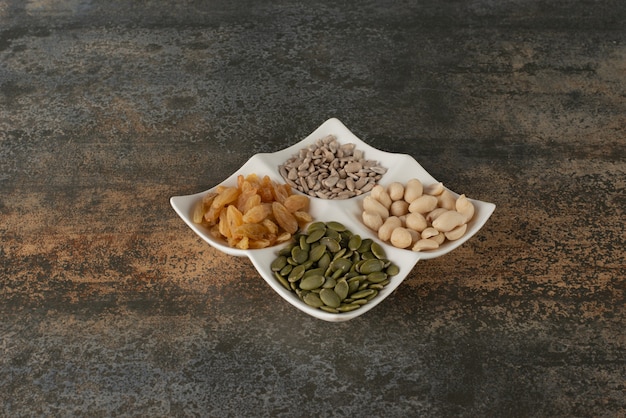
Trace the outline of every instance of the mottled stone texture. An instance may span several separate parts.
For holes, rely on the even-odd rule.
[[[0,416],[240,416],[617,417],[626,415],[625,257],[626,115],[626,3],[620,0],[570,2],[561,0],[515,1],[187,1],[0,0]],[[255,153],[275,151],[297,142],[329,117],[337,117],[369,144],[384,150],[409,154],[451,189],[498,205],[493,217],[476,237],[444,258],[421,262],[390,298],[357,320],[336,324],[311,319],[284,302],[263,282],[247,259],[227,256],[202,243],[170,209],[169,196],[205,190],[227,177]]]

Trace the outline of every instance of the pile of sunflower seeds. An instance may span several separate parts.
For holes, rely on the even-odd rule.
[[[329,135],[302,149],[279,167],[280,174],[290,186],[310,196],[326,199],[346,199],[369,192],[388,170],[376,161],[365,159],[363,151],[357,149],[354,143],[339,144],[334,135]]]

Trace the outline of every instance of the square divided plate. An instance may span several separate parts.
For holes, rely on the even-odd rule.
[[[248,257],[267,284],[290,304],[313,317],[332,322],[346,321],[368,312],[390,295],[408,275],[419,260],[435,258],[448,253],[461,245],[478,232],[495,210],[495,204],[471,199],[475,209],[475,214],[468,224],[467,230],[463,237],[454,241],[447,241],[435,250],[416,252],[409,249],[399,249],[380,241],[376,233],[365,226],[361,221],[362,201],[367,194],[344,200],[329,200],[310,197],[310,213],[315,221],[337,221],[343,223],[348,229],[364,238],[371,238],[380,243],[386,251],[388,259],[400,267],[400,273],[390,278],[390,283],[381,290],[376,297],[360,308],[350,312],[340,313],[331,313],[309,306],[299,299],[296,294],[285,289],[274,276],[270,266],[282,246],[276,246],[264,249],[242,250],[228,246],[226,242],[213,237],[206,228],[193,222],[192,215],[195,207],[206,193],[215,189],[217,185],[213,188],[192,195],[171,197],[170,202],[174,210],[193,231],[210,245],[229,255]],[[385,186],[396,181],[403,183],[412,178],[417,178],[426,186],[438,183],[415,159],[408,155],[384,152],[370,146],[358,138],[338,120],[333,118],[328,120],[302,141],[280,151],[254,155],[238,170],[220,184],[228,186],[236,186],[238,174],[245,176],[254,173],[261,177],[267,175],[274,181],[285,183],[278,171],[278,167],[302,149],[314,143],[319,139],[331,134],[335,136],[340,144],[354,143],[357,149],[364,151],[364,159],[376,161],[388,169],[378,184]],[[460,196],[451,190],[455,197]]]

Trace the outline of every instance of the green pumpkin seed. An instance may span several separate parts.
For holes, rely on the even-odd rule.
[[[297,265],[298,265],[302,264],[308,260],[309,256],[308,250],[303,249],[299,247],[294,247],[292,251],[292,257],[296,264]]]
[[[353,259],[354,251],[349,249],[348,248],[342,257],[343,258],[349,259],[351,260]]]
[[[384,249],[379,243],[375,242],[374,241],[371,245],[371,251],[375,256],[375,257],[379,259],[383,259],[386,258],[386,254]]]
[[[377,292],[373,289],[363,289],[351,295],[352,298],[356,300],[356,299],[360,299],[365,298]]]
[[[286,288],[287,290],[291,290],[290,284],[289,283],[286,279],[277,272],[275,272],[274,275],[276,279],[280,282],[282,286]]]
[[[326,236],[321,238],[320,242],[325,245],[328,250],[333,253],[338,252],[341,248],[341,247],[338,241],[329,237]]]
[[[308,277],[301,280],[299,284],[300,289],[305,290],[312,290],[320,287],[324,284],[325,280],[325,277],[320,275],[314,275]]]
[[[340,279],[342,280],[337,281],[335,286],[334,289],[335,293],[339,296],[340,300],[344,300],[347,296],[349,291],[349,286],[346,280],[344,279]]]
[[[333,260],[341,258],[344,258],[344,256],[346,253],[347,249],[345,247],[343,248],[342,248],[333,255]]]
[[[288,276],[292,270],[294,265],[288,264],[286,266],[282,268],[279,272],[280,275],[284,276]]]
[[[305,235],[300,235],[298,238],[299,247],[304,250],[306,250],[308,251],[310,246],[309,243],[306,242],[307,236]]]
[[[290,273],[287,279],[290,282],[295,282],[301,279],[303,276],[305,272],[305,268],[302,264],[298,266],[294,267]]]
[[[307,234],[309,234],[309,235],[314,231],[319,229],[326,230],[326,228],[327,228],[325,223],[320,221],[315,221],[317,222],[312,222],[307,228]]]
[[[326,230],[319,228],[321,229],[316,229],[309,233],[309,234],[306,238],[306,242],[309,243],[313,243],[319,241],[325,234]]]
[[[319,261],[326,251],[326,247],[323,245],[318,245],[314,247],[309,251],[309,257],[308,255],[309,260],[315,262]]]
[[[361,245],[362,241],[362,240],[361,236],[355,234],[349,239],[348,246],[349,249],[354,251],[358,250]]]
[[[317,263],[318,267],[325,269],[327,269],[329,266],[331,262],[331,259],[329,254],[326,251]]]
[[[349,260],[342,258],[338,258],[340,259],[333,260],[330,265],[330,268],[334,271],[342,270],[340,271],[343,273],[348,272],[352,266],[352,262]]]
[[[394,276],[398,274],[400,270],[398,266],[394,264],[390,264],[386,269],[386,273],[390,276]]]
[[[377,257],[370,251],[363,253],[361,257],[362,257],[363,260],[373,259],[377,259]]]
[[[376,271],[378,272],[373,272],[367,275],[367,280],[371,283],[380,283],[387,279],[387,275],[385,272],[381,271]]]
[[[275,272],[277,272],[287,265],[287,257],[285,256],[279,256],[272,262],[271,266],[271,270]]]
[[[336,270],[332,275],[332,276],[334,279],[338,279],[344,276],[344,272],[341,270]]]
[[[334,308],[340,307],[341,301],[339,295],[332,289],[326,289],[326,288],[321,290],[319,295],[322,301],[327,306]]]
[[[374,291],[375,292],[370,295],[365,297],[365,299],[369,301],[371,300],[378,295],[378,290],[374,289],[369,289]]]
[[[358,289],[356,290],[361,290],[368,289],[370,285],[370,283],[366,281],[360,283]]]
[[[326,226],[331,229],[335,231],[340,232],[346,231],[346,227],[342,224],[338,222],[334,221],[331,221],[326,223]]]
[[[354,304],[363,305],[367,304],[368,300],[366,299],[356,299],[349,303]]]
[[[333,288],[333,290],[337,283],[334,277],[327,277],[323,285],[322,284],[322,288]]]
[[[325,236],[338,242],[340,242],[342,238],[339,232],[338,232],[330,228],[326,230],[326,232]]]
[[[346,279],[348,283],[349,284],[354,282],[359,283],[363,282],[366,278],[366,275],[357,275]]]
[[[336,309],[340,312],[348,312],[353,311],[360,308],[363,305],[353,303],[351,304],[342,304]]]
[[[324,305],[318,294],[311,292],[307,292],[302,298],[303,301],[308,305],[313,307],[318,308]]]
[[[292,248],[296,245],[292,244],[281,249],[278,254],[280,256],[290,257],[291,253]]]
[[[370,259],[368,260],[367,260],[362,264],[360,268],[360,272],[363,274],[369,274],[377,271],[381,271],[383,268],[383,262],[382,262],[378,259]]]
[[[332,313],[339,313],[339,311],[335,308],[330,307],[325,305],[321,306],[320,305],[320,309],[327,312]]]
[[[356,281],[351,281],[353,282],[348,281],[349,289],[349,290],[348,294],[351,295],[355,292],[358,291],[359,285],[360,287],[360,283],[357,279]]]
[[[366,253],[370,251],[371,245],[373,242],[373,240],[369,238],[364,238],[366,239],[363,239],[359,248],[358,247],[358,252],[362,254]]]
[[[354,264],[352,268],[351,266],[349,273],[348,271],[344,276],[346,280],[359,275],[359,274],[354,268]]]
[[[325,273],[325,270],[320,268],[316,268],[314,269],[310,269],[305,272],[303,277],[301,278],[305,278],[314,275],[322,275],[322,277]]]

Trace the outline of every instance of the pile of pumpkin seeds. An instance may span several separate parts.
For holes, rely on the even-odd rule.
[[[353,233],[339,222],[318,222],[311,223],[306,230],[295,235],[294,241],[280,250],[277,257],[271,264],[271,268],[277,280],[288,290],[296,293],[301,300],[308,305],[332,313],[348,312],[358,309],[376,296],[390,281],[390,277],[399,273],[398,266],[389,261],[382,246],[373,240]]]

